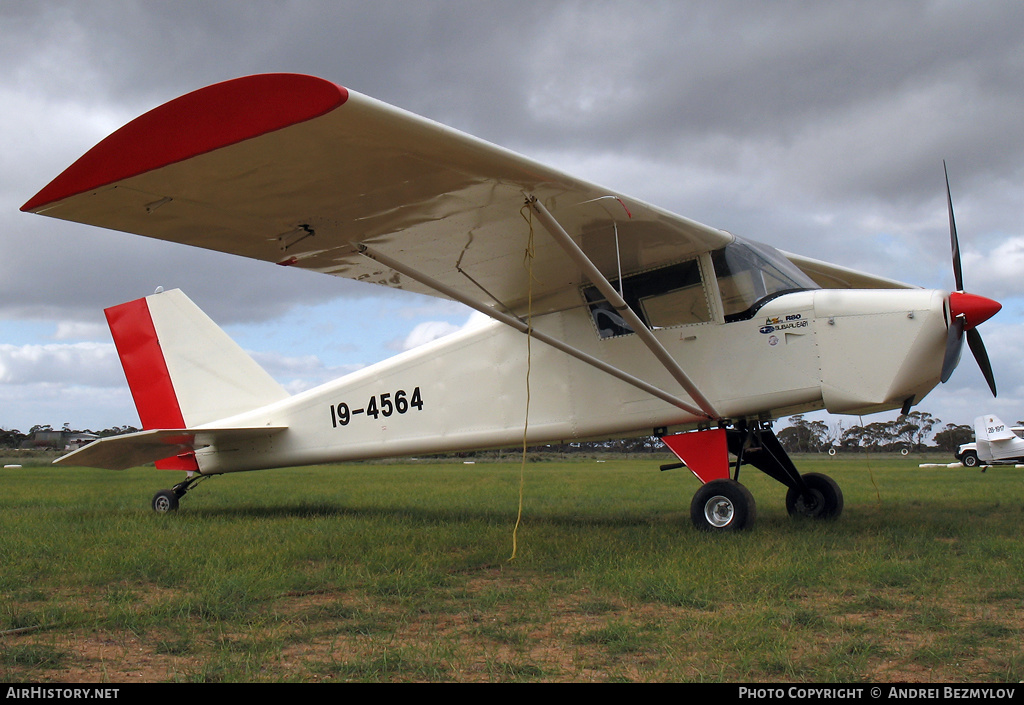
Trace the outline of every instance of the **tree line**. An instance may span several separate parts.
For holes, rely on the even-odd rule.
[[[940,450],[949,453],[954,453],[960,445],[974,441],[974,429],[971,425],[947,423],[943,426],[941,420],[926,411],[913,411],[888,421],[878,421],[863,425],[846,426],[841,422],[830,425],[822,421],[809,421],[802,415],[794,415],[787,420],[791,425],[776,434],[787,452],[827,452],[833,448],[837,452],[856,452],[867,451],[884,452]]]
[[[790,425],[775,432],[787,453],[825,453],[833,449],[837,452],[923,452],[928,450],[955,453],[960,445],[974,441],[974,430],[972,425],[948,423],[944,425],[940,419],[925,411],[912,411],[893,420],[873,422],[865,425],[847,425],[840,421],[831,425],[821,421],[810,421],[801,414],[790,417],[785,421]],[[665,452],[666,448],[658,436],[643,436],[596,442],[578,442],[531,447],[530,452],[552,452],[563,454],[606,452],[636,454]],[[468,457],[480,451],[460,454]],[[1024,421],[1018,421],[1016,425],[1024,427]]]
[[[132,426],[114,426],[98,431],[86,430],[72,430],[67,422],[61,429],[53,429],[51,425],[47,424],[33,425],[26,434],[16,429],[7,430],[0,427],[0,448],[15,448],[24,447],[37,433],[59,431],[69,434],[90,434],[101,438],[135,432],[141,430]]]

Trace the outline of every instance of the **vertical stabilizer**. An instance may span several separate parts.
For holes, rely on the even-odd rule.
[[[263,406],[288,397],[288,393],[183,293],[179,290],[170,290],[106,309],[105,314],[144,429],[169,429],[192,428]],[[194,469],[194,459],[189,458],[188,467],[173,465],[175,469]],[[165,462],[158,467],[173,467]]]
[[[975,425],[976,440],[980,441],[984,440],[992,442],[997,441],[1013,440],[1017,438],[1009,426],[1002,422],[999,418],[994,415],[987,415],[976,418]]]

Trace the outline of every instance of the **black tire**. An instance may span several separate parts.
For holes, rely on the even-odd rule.
[[[961,458],[961,462],[964,467],[977,467],[979,464],[979,459],[977,453],[974,451],[966,451]]]
[[[786,507],[790,516],[820,519],[834,519],[839,517],[843,511],[844,503],[842,491],[834,480],[826,475],[818,473],[807,473],[801,476],[808,489],[808,494],[804,493],[798,489],[792,488],[787,492],[786,501]]]
[[[151,505],[154,511],[159,514],[164,514],[173,512],[178,510],[179,505],[179,498],[173,490],[161,490],[155,494],[152,500]]]
[[[696,492],[691,502],[691,520],[697,529],[709,532],[732,532],[744,530],[753,526],[756,516],[756,505],[753,497],[746,487],[731,479],[718,479],[705,484]]]

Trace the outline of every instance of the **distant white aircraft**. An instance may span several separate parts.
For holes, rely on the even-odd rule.
[[[1024,462],[1024,440],[1021,436],[1024,429],[1007,425],[994,415],[978,416],[974,421],[975,433],[975,443],[962,445],[958,451],[959,458],[966,467],[973,467],[978,465],[1011,464]]]
[[[530,444],[656,434],[703,483],[690,504],[694,525],[709,531],[739,530],[754,523],[755,501],[738,479],[741,465],[751,464],[789,487],[786,503],[790,514],[834,518],[843,510],[842,492],[826,475],[799,473],[770,429],[773,418],[823,408],[833,413],[862,414],[912,406],[954,371],[965,335],[994,394],[993,373],[976,327],[1001,307],[994,301],[964,293],[951,201],[949,207],[956,291],[927,290],[778,250],[656,208],[318,78],[274,73],[226,81],[177,98],[130,122],[94,147],[22,206],[27,211],[459,301],[495,319],[493,325],[439,340],[303,393],[289,395],[180,291],[163,292],[107,309],[107,318],[145,430],[96,442],[56,462],[119,469],[155,460],[158,467],[189,471],[186,479],[153,498],[156,511],[172,511],[196,480],[209,475],[265,468],[515,445]],[[338,314],[346,320],[365,315],[354,306]]]

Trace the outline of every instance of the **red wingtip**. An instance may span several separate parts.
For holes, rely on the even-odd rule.
[[[346,88],[319,78],[295,74],[262,74],[230,80],[200,89],[164,104],[135,119],[106,138],[84,155],[21,207],[21,211],[34,211],[54,202],[251,138],[320,116],[345,103],[349,95]]]
[[[964,315],[964,329],[969,330],[976,327],[996,314],[1001,308],[1001,304],[989,298],[963,292],[952,292],[949,298],[950,311],[954,318]]]

